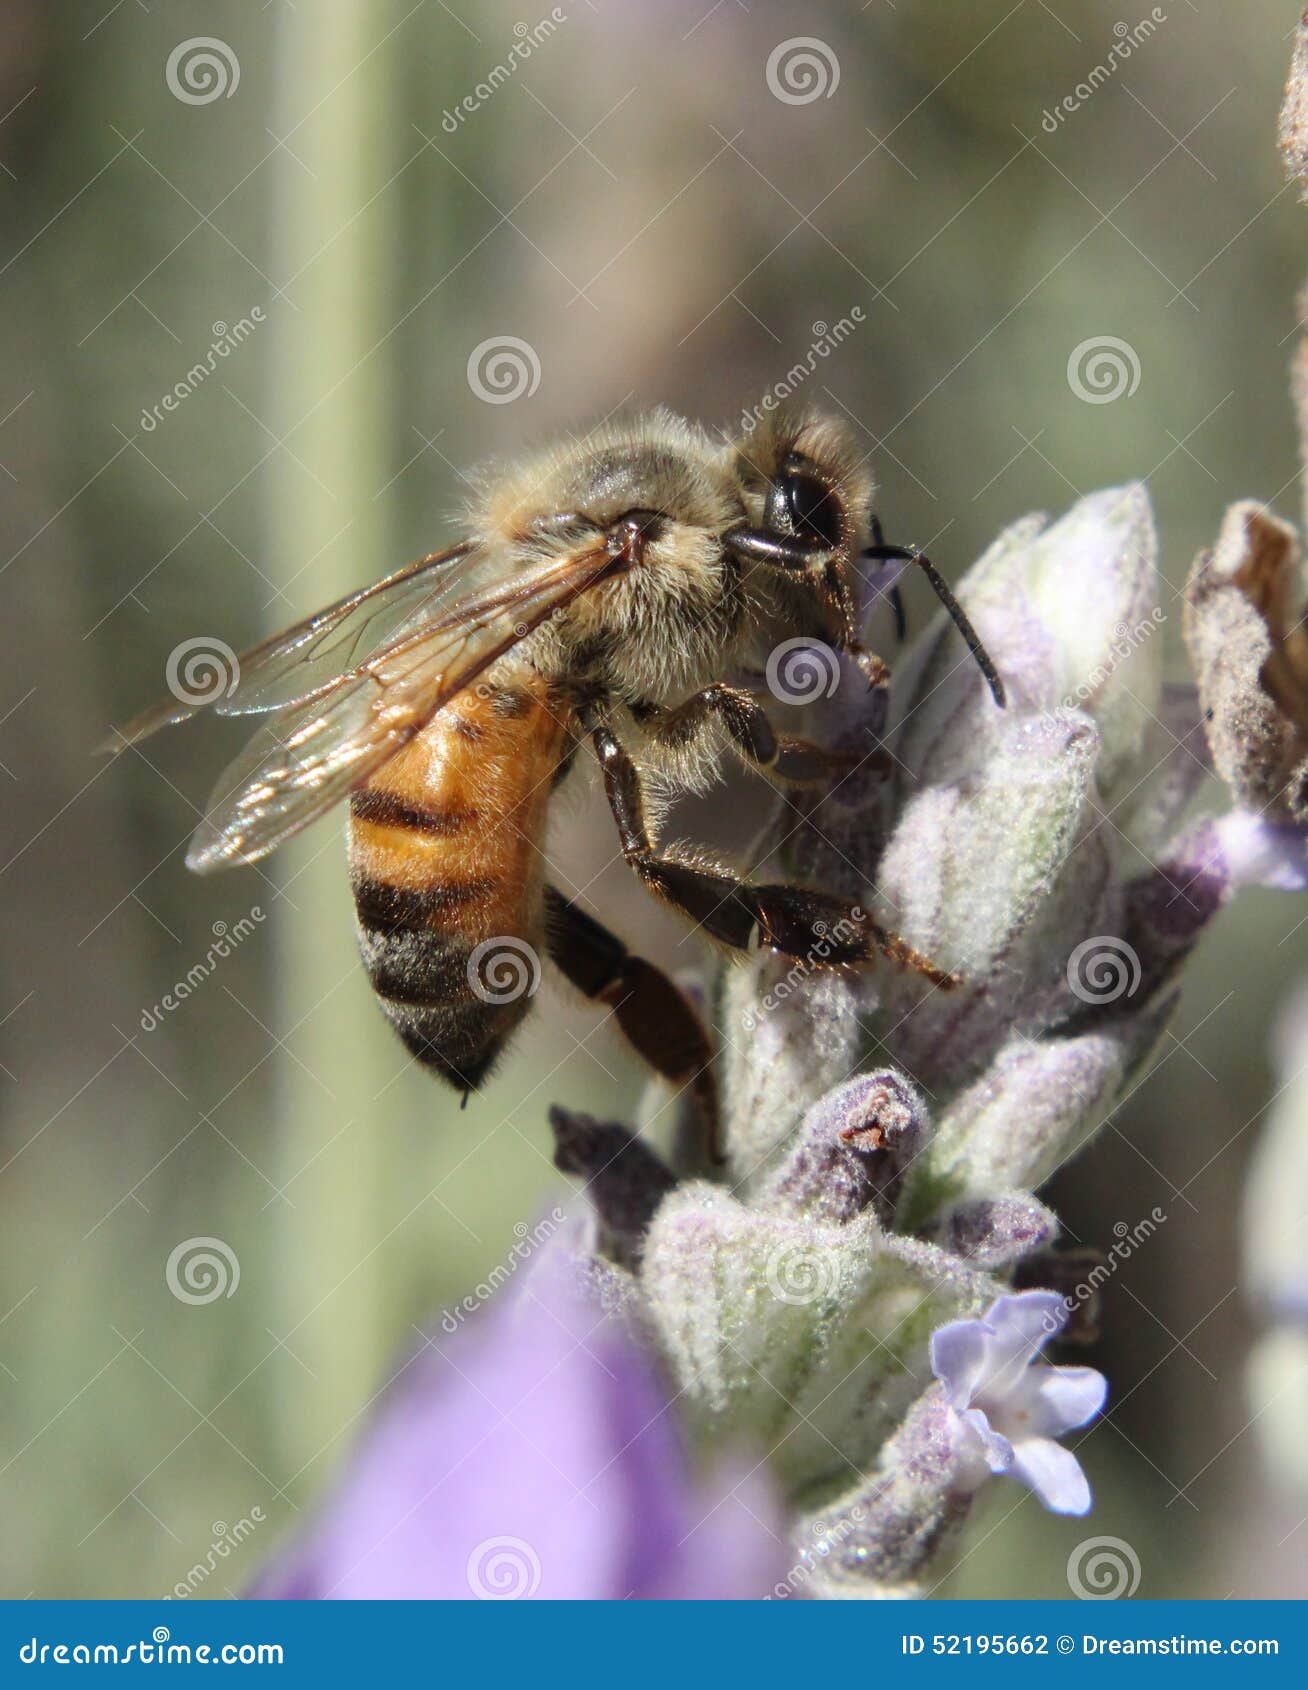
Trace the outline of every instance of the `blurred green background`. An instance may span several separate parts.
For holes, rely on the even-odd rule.
[[[1170,659],[1180,673],[1177,589],[1230,499],[1253,495],[1297,519],[1299,460],[1284,374],[1308,252],[1308,213],[1283,185],[1273,137],[1296,7],[1287,0],[1169,0],[1118,73],[1051,131],[1041,121],[1150,10],[1091,0],[872,0],[865,8],[570,0],[554,16],[471,0],[4,4],[0,5],[0,418],[3,874],[0,995],[0,1584],[9,1596],[162,1596],[208,1558],[196,1596],[231,1595],[320,1491],[397,1355],[565,1189],[550,1167],[545,1109],[554,1099],[632,1119],[643,1083],[615,1034],[548,983],[511,1059],[468,1111],[403,1059],[358,968],[337,823],[325,822],[271,863],[204,882],[183,871],[184,841],[240,729],[208,722],[108,766],[91,755],[104,732],[162,691],[168,654],[201,636],[237,646],[442,543],[466,493],[460,470],[628,405],[658,402],[727,425],[857,305],[865,319],[807,386],[853,420],[878,465],[887,530],[927,545],[953,579],[1007,521],[1134,475],[1147,477],[1162,530]],[[986,1496],[945,1594],[1065,1595],[1067,1553],[1088,1534],[1121,1536],[1140,1554],[1143,1596],[1303,1594],[1308,1506],[1263,1477],[1242,1382],[1252,1323],[1239,1287],[1238,1195],[1271,1080],[1268,1028],[1306,953],[1300,910],[1260,893],[1218,924],[1153,1073],[1053,1193],[1076,1235],[1093,1244],[1158,1205],[1170,1220],[1110,1284],[1096,1363],[1112,1375],[1114,1410],[1081,1449],[1098,1496],[1090,1524],[1051,1519],[1007,1485]],[[568,803],[550,843],[561,878],[653,956],[683,967],[680,932],[613,863],[611,824],[592,794]],[[789,105],[770,94],[764,72],[774,47],[816,32],[840,69],[829,96]],[[192,1306],[167,1289],[169,1253],[193,1238],[218,1238],[240,1262],[235,1294]],[[1067,365],[1083,340],[1123,339],[1139,364],[1138,388],[1106,405],[1078,398]],[[469,355],[505,335],[527,341],[540,365],[535,390],[498,405],[471,391]],[[200,36],[223,44],[216,98],[169,77],[170,54]],[[254,327],[161,421],[142,419],[242,319]],[[538,43],[480,109],[442,120],[532,30]],[[198,963],[206,977],[149,1032],[141,1020]],[[695,823],[728,838],[720,794]],[[207,967],[219,923],[231,954]]]

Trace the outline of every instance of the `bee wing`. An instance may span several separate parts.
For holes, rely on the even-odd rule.
[[[188,851],[187,865],[197,872],[257,860],[324,813],[396,753],[434,714],[541,623],[622,565],[602,547],[591,547],[541,564],[509,579],[484,580],[414,627],[408,615],[397,638],[352,669],[318,685],[311,697],[273,708],[270,717],[223,776]]]
[[[232,682],[223,695],[194,702],[181,698],[166,698],[137,716],[122,729],[115,729],[100,749],[111,754],[143,741],[164,727],[182,722],[211,706],[220,715],[254,714],[309,700],[368,657],[382,651],[419,622],[443,596],[470,588],[468,567],[445,570],[433,579],[433,572],[470,558],[476,549],[473,542],[464,542],[423,558],[364,589],[357,590],[234,658]]]

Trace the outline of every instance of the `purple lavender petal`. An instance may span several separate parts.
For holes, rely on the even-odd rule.
[[[1005,1394],[1014,1388],[1025,1370],[1046,1343],[1061,1331],[1067,1320],[1067,1311],[1062,1298],[1052,1292],[1027,1291],[1000,1297],[985,1313],[983,1320],[993,1333],[990,1373],[982,1388],[985,1393]]]
[[[981,1409],[969,1409],[961,1417],[979,1441],[987,1465],[992,1474],[1005,1474],[1014,1470],[1017,1456],[1014,1444],[992,1426],[986,1414]]]
[[[660,1202],[677,1183],[675,1176],[646,1142],[617,1123],[599,1122],[589,1115],[554,1106],[549,1111],[549,1123],[555,1139],[554,1165],[562,1172],[582,1177],[586,1196],[598,1220],[603,1253],[626,1268],[638,1264],[645,1233]]]
[[[255,1586],[254,1597],[464,1599],[470,1596],[613,1599],[667,1595],[728,1598],[760,1597],[784,1571],[788,1558],[773,1531],[774,1504],[762,1471],[750,1474],[733,1491],[702,1491],[693,1483],[665,1389],[651,1361],[614,1318],[602,1314],[580,1295],[563,1253],[542,1265],[506,1300],[482,1311],[454,1336],[435,1339],[403,1368],[320,1517]]]
[[[784,1577],[793,1559],[769,1485],[753,1464],[729,1465],[696,1494],[694,1513],[681,1519],[677,1535],[657,1562],[651,1558],[636,1570],[641,1576],[633,1584],[633,1593],[650,1600],[689,1600],[709,1598],[754,1599],[772,1590]]]
[[[1045,1506],[1054,1512],[1073,1515],[1084,1515],[1092,1504],[1088,1481],[1075,1455],[1050,1439],[1032,1438],[1016,1444],[1014,1474],[1025,1482]]]
[[[931,1363],[960,1430],[954,1444],[961,1484],[974,1489],[986,1473],[1010,1473],[1026,1482],[1052,1511],[1083,1514],[1090,1505],[1089,1487],[1074,1456],[1052,1440],[1085,1423],[1102,1409],[1107,1387],[1103,1376],[1091,1368],[1056,1368],[1033,1362],[1043,1344],[1061,1330],[1067,1316],[1063,1300],[1051,1292],[1031,1291],[999,1297],[979,1320],[956,1321],[937,1330],[931,1341]]]
[[[1164,978],[1168,966],[1185,953],[1227,900],[1233,890],[1231,866],[1222,836],[1222,825],[1205,816],[1168,844],[1156,866],[1126,884],[1127,905],[1132,921],[1132,934],[1143,948],[1144,982],[1146,996],[1156,988],[1151,973]],[[1155,952],[1159,961],[1151,967]]]
[[[990,1372],[992,1331],[980,1320],[960,1320],[943,1325],[933,1333],[930,1342],[930,1358],[933,1372],[943,1385],[950,1406],[960,1411],[968,1407]]]
[[[1101,1411],[1107,1394],[1107,1380],[1096,1369],[1085,1367],[1040,1367],[1031,1370],[1030,1378],[1033,1388],[1028,1402],[1032,1433],[1038,1437],[1055,1438],[1086,1424]]]

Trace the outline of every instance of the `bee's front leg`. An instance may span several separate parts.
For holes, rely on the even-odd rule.
[[[722,944],[743,952],[760,943],[789,956],[826,966],[851,966],[870,962],[879,954],[920,973],[942,990],[957,986],[959,977],[940,968],[900,937],[879,926],[859,907],[822,891],[783,884],[757,884],[686,855],[657,853],[648,829],[640,769],[609,729],[599,727],[592,735],[625,857],[645,886]]]
[[[868,753],[830,749],[799,737],[778,733],[758,700],[748,690],[717,681],[671,709],[645,703],[632,706],[633,717],[662,745],[676,749],[693,744],[714,720],[721,724],[745,764],[784,782],[809,785],[833,778],[866,762]]]
[[[888,685],[892,674],[889,667],[881,657],[860,643],[854,642],[845,648],[848,655],[866,679],[869,691],[875,688]]]

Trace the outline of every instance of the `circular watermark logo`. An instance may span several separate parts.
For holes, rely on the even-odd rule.
[[[795,37],[782,42],[773,49],[766,63],[766,86],[776,99],[789,105],[806,105],[824,97],[830,99],[839,87],[840,68],[837,56],[828,44],[816,37]]]
[[[477,345],[469,356],[466,369],[468,384],[473,394],[484,402],[497,405],[511,402],[522,396],[531,397],[538,389],[542,374],[539,356],[529,342],[516,336],[502,335],[488,338]]]
[[[840,665],[837,652],[821,642],[798,637],[781,642],[770,654],[765,667],[766,683],[773,696],[781,702],[800,705],[831,697],[837,689],[840,679]]]
[[[193,1237],[178,1244],[169,1255],[165,1271],[165,1281],[172,1294],[180,1301],[193,1306],[203,1306],[234,1294],[239,1284],[240,1270],[238,1258],[230,1246],[222,1240],[211,1237]]]
[[[180,702],[193,706],[207,705],[232,694],[239,682],[240,668],[236,652],[225,642],[212,636],[197,636],[181,642],[170,654],[166,666],[167,687]]]
[[[540,984],[541,967],[538,955],[528,943],[513,936],[497,936],[480,942],[470,953],[467,965],[467,977],[470,988],[481,1001],[492,1004],[505,1004],[526,996],[534,996]]]
[[[1128,942],[1114,935],[1096,935],[1081,942],[1069,956],[1066,969],[1068,985],[1075,996],[1087,1004],[1101,1005],[1134,995],[1141,983],[1142,967],[1138,954]]]
[[[1098,336],[1085,339],[1072,350],[1067,363],[1067,379],[1072,392],[1082,401],[1092,404],[1108,404],[1121,397],[1134,395],[1139,385],[1141,370],[1138,354],[1128,342],[1116,336]]]
[[[165,73],[166,84],[176,99],[191,105],[206,105],[224,97],[230,98],[236,93],[240,79],[240,65],[236,54],[229,44],[217,38],[195,37],[182,42],[173,49],[167,61]]]
[[[839,1268],[831,1253],[813,1245],[796,1242],[775,1247],[770,1253],[765,1264],[765,1281],[769,1291],[776,1300],[791,1305],[805,1305],[833,1295],[839,1279]]]
[[[542,1571],[539,1559],[533,1548],[523,1540],[509,1535],[485,1540],[474,1548],[467,1561],[466,1574],[469,1587],[474,1597],[489,1600],[513,1600],[533,1597],[540,1584]]]
[[[1120,1538],[1103,1536],[1084,1540],[1074,1548],[1067,1562],[1067,1582],[1074,1596],[1083,1600],[1112,1600],[1132,1596],[1140,1584],[1141,1568],[1139,1557],[1131,1545]]]

